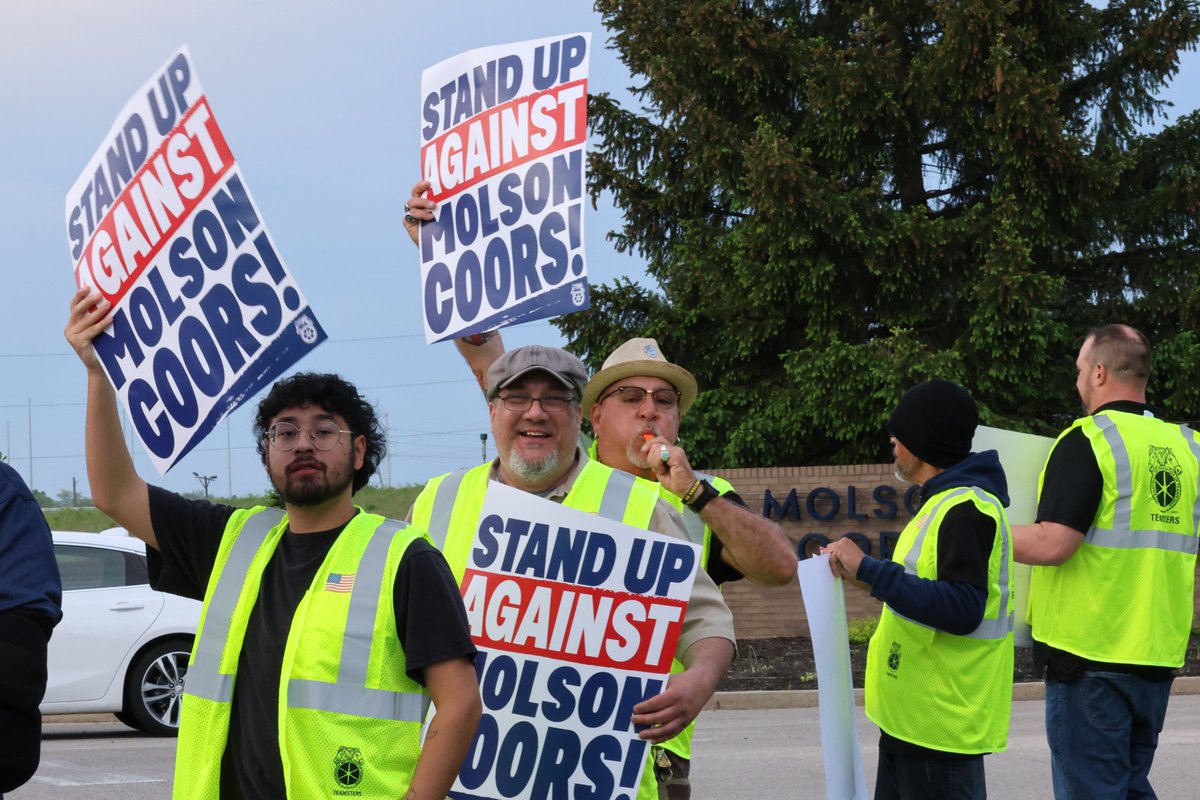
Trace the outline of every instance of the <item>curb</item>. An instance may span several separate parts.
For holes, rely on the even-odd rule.
[[[818,707],[818,690],[777,690],[773,691],[736,691],[715,693],[703,707],[704,711],[731,710],[762,710]],[[43,724],[70,723],[116,723],[116,718],[111,714],[68,714],[43,716]],[[1013,701],[1042,700],[1044,696],[1044,684],[1039,682],[1027,682],[1013,684]],[[1182,676],[1174,679],[1171,695],[1200,695],[1200,676]],[[863,689],[855,689],[855,702],[858,707],[863,705]]]
[[[782,690],[778,691],[751,691],[717,692],[704,707],[704,711],[725,710],[755,710],[805,708],[813,708],[818,706],[818,690]],[[1013,684],[1013,701],[1044,700],[1044,684],[1040,682],[1027,682]],[[1171,695],[1191,695],[1200,694],[1200,676],[1182,676],[1174,679]],[[863,689],[859,688],[855,690],[855,704],[862,707],[864,700]]]
[[[42,719],[43,725],[48,724],[71,723],[77,724],[86,723],[117,723],[118,721],[114,715],[110,713],[79,713],[75,714],[57,714],[51,715],[43,714]]]

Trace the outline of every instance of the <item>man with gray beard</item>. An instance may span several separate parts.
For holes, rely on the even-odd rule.
[[[487,373],[491,428],[498,452],[496,461],[432,479],[417,499],[410,514],[414,523],[429,530],[434,544],[442,549],[455,577],[461,584],[477,528],[488,483],[492,480],[568,506],[642,528],[688,540],[687,530],[678,512],[659,496],[657,485],[592,460],[578,444],[582,416],[581,403],[588,376],[580,360],[564,350],[534,345],[509,351],[491,365]],[[675,655],[686,669],[671,675],[665,691],[634,706],[632,723],[647,727],[638,735],[654,745],[673,737],[694,719],[716,688],[735,652],[732,616],[707,572],[698,570]],[[657,778],[648,757],[637,799],[658,797]]]

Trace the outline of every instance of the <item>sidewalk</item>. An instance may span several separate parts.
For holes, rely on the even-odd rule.
[[[693,744],[692,770],[693,800],[762,800],[775,797],[790,800],[826,800],[824,754],[821,747],[819,712],[816,708],[774,708],[756,710],[725,710],[702,714]],[[1044,702],[1014,702],[1007,751],[985,757],[988,796],[1005,800],[1046,800],[1052,796],[1049,759],[1044,727]],[[1200,746],[1200,696],[1192,694],[1172,699],[1150,776],[1158,797],[1164,800],[1195,800],[1197,796],[1197,753]],[[878,730],[858,709],[855,715],[866,783],[873,787],[878,753]],[[781,693],[799,695],[805,692]]]
[[[818,690],[798,690],[794,691],[757,691],[717,692],[704,707],[704,711],[725,710],[756,710],[802,708],[815,708],[817,704]],[[1040,682],[1014,683],[1013,690],[1013,701],[1044,700],[1044,684]],[[1183,676],[1175,678],[1172,688],[1172,696],[1200,694],[1200,676]],[[863,689],[855,689],[856,705],[861,707],[863,703]]]

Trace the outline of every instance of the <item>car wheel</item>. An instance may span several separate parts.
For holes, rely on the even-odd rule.
[[[168,639],[152,644],[134,660],[125,680],[125,706],[118,719],[132,727],[157,735],[176,735],[178,731],[180,706],[192,641],[185,639]]]

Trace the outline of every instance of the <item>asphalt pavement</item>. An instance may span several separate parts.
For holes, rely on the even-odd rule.
[[[737,709],[706,711],[701,717],[693,747],[693,800],[792,798],[799,800],[822,800],[826,797],[818,713],[815,707]],[[1044,732],[1044,703],[1039,699],[1014,702],[1007,751],[984,758],[989,797],[1007,800],[1046,800],[1052,797],[1049,758]],[[1177,694],[1172,696],[1150,779],[1160,800],[1197,800],[1200,796],[1200,694]],[[873,791],[878,752],[878,730],[857,707],[857,727],[867,785]]]
[[[773,692],[776,707],[763,707],[771,698],[726,695],[716,698],[725,707],[704,712],[694,741],[693,800],[751,800],[784,798],[826,800],[818,712],[809,693]],[[137,734],[106,716],[49,718],[45,729],[42,767],[28,785],[8,794],[4,800],[164,800],[170,796],[174,741]],[[1014,702],[1008,751],[985,758],[990,797],[1008,800],[1045,800],[1051,797],[1049,763],[1043,729],[1044,703],[1036,699]],[[1173,695],[1150,779],[1162,800],[1195,800],[1200,797],[1200,694]],[[867,783],[873,789],[878,731],[857,708],[858,732]]]

